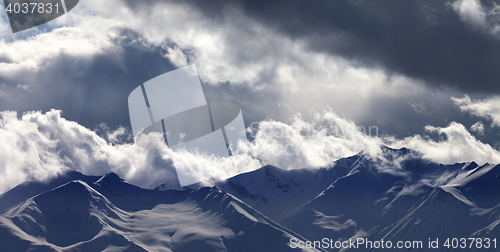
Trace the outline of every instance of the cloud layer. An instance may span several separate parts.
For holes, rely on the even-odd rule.
[[[500,140],[494,129],[500,125],[500,101],[494,94],[498,92],[500,46],[498,38],[500,7],[493,2],[476,0],[375,2],[363,0],[349,1],[255,1],[241,0],[228,2],[220,0],[156,1],[143,2],[113,0],[105,1],[90,0],[82,2],[68,14],[40,27],[15,34],[10,33],[5,13],[0,9],[0,106],[1,116],[0,137],[0,192],[28,179],[47,177],[67,169],[74,169],[89,174],[100,174],[113,171],[133,183],[147,187],[166,181],[176,187],[175,168],[192,169],[202,176],[213,167],[232,167],[232,161],[185,153],[174,153],[167,150],[145,151],[130,143],[127,97],[134,88],[155,76],[188,64],[196,64],[208,101],[231,101],[241,106],[247,127],[253,128],[255,138],[239,161],[242,165],[221,176],[228,176],[254,169],[260,164],[272,164],[286,169],[329,166],[334,160],[362,151],[377,156],[379,144],[413,148],[434,161],[448,163],[474,160],[479,163],[499,161],[496,143]],[[369,135],[376,126],[377,134]]]
[[[460,123],[452,122],[446,127],[438,127],[428,126],[424,129],[430,134],[434,133],[439,135],[439,140],[433,140],[428,136],[417,135],[399,140],[389,138],[387,143],[391,146],[397,148],[406,147],[420,152],[427,158],[435,162],[446,164],[475,161],[480,164],[489,163],[500,163],[500,152],[492,147],[488,144],[484,143],[477,139]]]
[[[460,110],[464,112],[468,112],[476,116],[492,121],[492,126],[500,126],[500,97],[496,96],[490,98],[479,100],[473,100],[468,96],[461,98],[452,98],[455,104],[459,106]]]
[[[463,125],[454,122],[444,128],[428,126],[427,132],[440,134],[442,139],[435,141],[426,136],[418,135],[401,139],[378,135],[378,128],[365,128],[343,118],[328,110],[316,113],[312,120],[304,120],[298,114],[290,124],[286,124],[272,120],[263,121],[252,125],[249,129],[255,137],[251,143],[241,143],[242,154],[231,159],[220,159],[216,157],[182,151],[174,152],[169,149],[148,150],[123,141],[123,139],[131,138],[131,133],[123,128],[113,131],[107,131],[106,127],[100,127],[106,133],[103,137],[75,122],[69,121],[61,117],[61,111],[53,110],[46,113],[36,112],[27,113],[18,118],[15,112],[4,111],[0,113],[0,193],[5,191],[24,181],[34,179],[43,180],[69,169],[76,170],[86,174],[99,175],[111,172],[115,172],[131,183],[148,188],[164,183],[166,188],[180,188],[175,169],[185,169],[203,181],[212,176],[216,179],[222,179],[256,169],[263,165],[269,164],[286,169],[329,167],[337,159],[350,156],[362,151],[370,157],[377,157],[381,152],[380,146],[385,143],[393,147],[407,147],[422,153],[425,158],[442,163],[452,163],[470,161],[500,163],[500,153],[488,145],[481,142],[471,135]],[[213,173],[218,170],[227,171],[220,173]]]
[[[346,27],[348,22],[334,15],[322,16],[323,22],[310,12],[317,11],[321,14],[337,7],[362,17],[368,10],[369,3],[362,1],[339,6],[323,6],[325,2],[307,3],[303,6],[284,5],[282,11],[291,15],[273,15],[272,11],[279,1],[264,2],[260,7],[244,0],[229,5],[221,1],[214,1],[211,7],[200,1],[155,1],[139,4],[115,0],[104,2],[91,0],[80,3],[71,13],[43,26],[13,35],[6,33],[1,36],[0,69],[0,110],[12,110],[20,113],[33,110],[48,111],[53,108],[63,110],[67,119],[75,121],[91,129],[103,122],[115,129],[121,126],[128,127],[127,96],[138,85],[156,76],[187,64],[196,64],[209,101],[233,101],[242,107],[247,125],[252,122],[271,118],[285,123],[297,113],[310,120],[317,111],[329,106],[340,116],[355,121],[361,125],[376,125],[383,131],[401,137],[417,133],[427,124],[445,126],[444,115],[449,120],[458,120],[458,116],[449,95],[462,96],[461,92],[454,89],[437,90],[427,87],[433,83],[429,78],[388,67],[384,62],[403,60],[401,54],[392,52],[394,42],[408,50],[410,45],[402,43],[393,34],[380,34],[384,41],[374,42],[361,37],[374,35],[362,26]],[[384,15],[399,15],[379,6],[381,13],[373,13],[375,31],[381,30],[378,22]],[[355,57],[340,49],[358,45],[361,48],[351,48],[360,54]],[[374,45],[385,46],[379,50],[380,57],[369,56]],[[293,16],[296,24],[293,31],[285,21]],[[404,56],[408,61],[396,66],[403,66],[417,60]],[[323,48],[313,43],[336,46],[340,48]],[[441,61],[448,59],[448,55],[437,55]],[[378,59],[370,63],[364,58]],[[324,36],[317,37],[318,28]],[[387,30],[396,24],[388,23]],[[402,10],[408,7],[402,3]],[[454,71],[460,73],[475,71]],[[428,67],[428,63],[419,64]]]
[[[0,167],[0,191],[5,191],[26,180],[35,179],[43,180],[69,169],[77,170],[85,174],[100,175],[111,172],[115,172],[132,183],[145,187],[149,187],[155,183],[166,181],[171,182],[174,187],[177,182],[175,171],[172,166],[172,159],[164,158],[165,154],[158,151],[147,151],[135,145],[129,144],[121,144],[109,142],[100,137],[94,132],[76,123],[65,119],[61,117],[61,111],[52,110],[44,114],[37,112],[26,113],[19,120],[15,112],[4,111],[0,113],[0,158],[1,162]],[[110,132],[111,139],[122,132]]]
[[[291,4],[285,0],[260,1],[246,0],[233,1],[229,4],[225,1],[212,1],[212,8],[208,7],[204,1],[194,0],[188,1],[211,17],[217,18],[228,8],[233,7],[241,10],[246,15],[270,27],[279,33],[296,40],[301,40],[312,50],[326,54],[336,55],[355,60],[362,65],[381,66],[391,72],[422,80],[432,86],[452,86],[468,91],[499,92],[496,82],[500,76],[498,70],[498,58],[500,54],[498,37],[499,17],[499,6],[493,1],[466,0],[444,1],[417,1],[375,2],[366,0],[348,1],[298,1]],[[218,14],[210,16],[214,12]]]

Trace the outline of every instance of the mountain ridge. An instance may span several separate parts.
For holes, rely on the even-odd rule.
[[[432,162],[413,150],[384,147],[380,156],[372,157],[362,153],[339,160],[329,167],[314,169],[284,170],[271,165],[218,182],[212,187],[181,188],[174,190],[154,190],[141,188],[128,183],[113,173],[100,176],[88,176],[73,172],[45,183],[27,182],[0,196],[0,200],[11,199],[1,204],[4,208],[16,200],[34,194],[0,213],[0,246],[5,247],[15,241],[17,248],[39,251],[91,251],[96,249],[106,251],[198,251],[203,248],[209,251],[282,251],[295,250],[290,247],[292,238],[302,241],[318,241],[325,237],[342,241],[351,238],[402,240],[454,237],[492,237],[500,235],[500,165],[480,164],[473,162],[445,165]],[[65,230],[69,234],[75,229],[87,231],[58,242],[58,230]],[[332,249],[304,248],[304,251],[332,251]],[[64,179],[81,178],[60,185]],[[73,228],[64,225],[74,223]]]
[[[38,194],[11,208],[2,214],[0,220],[0,235],[0,245],[12,251],[26,250],[35,251],[103,251],[115,249],[122,251],[254,251],[270,249],[277,251],[292,251],[287,245],[290,238],[304,240],[301,236],[282,227],[239,200],[215,187],[207,188],[161,191],[143,189],[127,183],[114,174],[108,174],[89,184],[81,180],[74,180],[48,191]],[[266,244],[252,242],[252,241],[270,239],[274,241]],[[112,201],[119,202],[116,206]]]

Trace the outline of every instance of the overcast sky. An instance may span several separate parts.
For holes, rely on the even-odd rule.
[[[288,167],[292,164],[317,167],[327,165],[340,157],[383,143],[396,147],[409,146],[440,162],[499,162],[500,136],[500,2],[472,0],[374,1],[352,0],[348,1],[254,0],[225,1],[221,0],[146,1],[120,0],[80,0],[79,4],[67,14],[44,25],[14,34],[10,29],[6,13],[1,4],[0,18],[0,111],[5,111],[0,124],[3,139],[14,134],[20,139],[30,132],[60,143],[70,139],[40,128],[40,121],[55,117],[53,109],[62,111],[59,119],[51,121],[75,122],[81,132],[98,132],[99,146],[124,147],[110,144],[109,135],[115,133],[125,139],[130,129],[127,100],[131,91],[142,83],[165,72],[191,64],[197,67],[207,99],[211,101],[229,101],[241,105],[247,128],[254,122],[268,122],[260,125],[275,130],[288,127],[300,133],[300,125],[332,124],[354,126],[378,126],[379,138],[354,137],[342,142],[346,149],[332,154],[328,142],[344,137],[319,133],[308,139],[297,139],[292,136],[281,142],[258,137],[251,149],[253,157],[272,164]],[[271,145],[298,141],[311,150],[320,150],[317,157],[310,154],[282,157],[268,154],[267,149]],[[19,147],[19,143],[10,138],[3,146],[26,154],[28,148]],[[22,131],[5,128],[10,123],[21,123],[31,130]],[[7,174],[7,166],[18,167],[25,165],[3,161],[2,174]],[[55,163],[68,166],[64,154],[58,153]],[[16,178],[14,184],[34,175],[25,171],[25,176]],[[6,115],[7,111],[16,111],[18,119]],[[62,146],[53,147],[45,146],[48,154]],[[41,111],[22,118],[22,114],[30,111]],[[136,167],[129,160],[127,170]],[[90,148],[87,154],[97,150]]]

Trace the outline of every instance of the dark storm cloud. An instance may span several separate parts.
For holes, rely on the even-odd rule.
[[[478,27],[463,20],[452,7],[453,1],[437,1],[433,0],[415,1],[374,1],[356,0],[348,1],[322,0],[312,1],[294,0],[241,0],[235,1],[213,0],[177,1],[181,4],[189,4],[198,8],[209,18],[224,20],[224,12],[231,8],[239,8],[247,15],[285,35],[295,39],[305,39],[310,49],[319,52],[325,52],[353,59],[363,65],[382,67],[390,72],[403,74],[407,76],[424,80],[431,85],[456,87],[464,91],[473,92],[499,92],[500,68],[500,40],[485,27]],[[493,1],[483,1],[482,5],[487,10],[493,6]],[[137,1],[127,1],[131,7],[138,8]],[[490,21],[497,21],[494,16],[489,16]]]
[[[361,65],[383,67],[390,73],[400,73],[423,80],[432,85],[450,85],[466,91],[497,91],[496,82],[500,62],[498,40],[490,32],[462,21],[449,2],[441,1],[286,1],[279,0],[261,1],[185,0],[176,3],[197,8],[213,21],[210,25],[222,24],[231,19],[226,15],[233,8],[239,8],[248,16],[279,33],[291,38],[306,41],[309,49],[322,53],[328,53],[353,59]],[[145,81],[176,68],[166,56],[165,45],[177,47],[167,41],[153,45],[132,30],[122,30],[119,41],[113,41],[122,49],[118,52],[106,52],[87,57],[75,57],[62,54],[54,57],[44,63],[43,71],[32,72],[26,69],[10,79],[0,76],[0,110],[15,110],[19,111],[61,109],[66,119],[73,120],[91,129],[104,122],[113,129],[119,125],[130,126],[127,99],[131,91]],[[442,95],[423,97],[408,102],[407,95],[397,99],[372,98],[372,105],[354,120],[362,126],[378,125],[383,132],[400,137],[422,132],[426,124],[444,127],[452,120],[461,121],[468,127],[478,120],[460,112],[448,98],[452,96],[461,97],[461,92],[455,90],[449,94],[446,88]],[[242,109],[247,127],[252,122],[270,118],[285,122],[293,113],[287,116],[282,91],[272,83],[275,68],[270,64],[267,74],[258,79],[266,89],[259,89],[232,83],[202,84],[208,101],[230,101],[238,104]],[[224,39],[233,63],[255,61],[266,55],[272,55],[278,61],[283,58],[275,44],[263,42],[257,45],[251,44],[246,52],[239,35],[248,31],[232,19],[234,25],[226,28],[233,32]],[[149,7],[144,2],[128,1],[130,8],[143,10],[138,15],[146,14]],[[410,106],[411,102],[425,105],[429,113],[419,114]],[[335,107],[336,113],[346,118],[353,119],[342,107]],[[196,58],[195,52],[184,51],[186,58]],[[314,103],[304,103],[297,106],[308,107],[302,113]],[[491,2],[483,2],[486,8],[492,7]],[[11,59],[0,57],[0,61],[9,62]],[[147,2],[153,4],[163,1]]]
[[[128,110],[128,95],[139,85],[157,76],[177,68],[168,58],[163,56],[167,53],[166,47],[175,48],[175,44],[167,41],[159,45],[152,45],[134,31],[123,29],[120,34],[120,39],[112,42],[119,48],[118,52],[112,50],[87,57],[77,57],[64,54],[55,55],[44,64],[42,71],[32,71],[25,69],[10,77],[0,76],[0,111],[8,110],[17,111],[19,116],[23,113],[29,111],[40,111],[44,112],[54,109],[62,110],[64,118],[78,123],[90,129],[95,129],[103,135],[100,124],[104,123],[112,130],[120,126],[130,127],[130,120]],[[225,83],[214,85],[202,83],[208,101],[229,101],[237,104],[242,108],[246,125],[266,118],[266,114],[278,114],[278,101],[276,92],[258,92],[245,85],[236,86]],[[189,55],[193,52],[185,51],[190,65]],[[0,60],[7,63],[9,59],[5,58]]]
[[[145,47],[140,36],[128,30],[123,30],[120,35],[121,41],[114,41],[122,49],[119,54],[112,52],[98,54],[88,58],[79,58],[62,54],[58,55],[46,63],[43,71],[32,72],[28,69],[20,72],[12,78],[1,77],[2,89],[9,96],[0,98],[0,110],[12,110],[21,113],[32,110],[44,112],[54,108],[62,110],[66,119],[74,121],[93,130],[98,125],[103,122],[114,128],[120,125],[130,127],[130,122],[128,112],[128,96],[132,90],[142,83],[158,75],[176,68],[167,58],[162,56],[162,47]]]

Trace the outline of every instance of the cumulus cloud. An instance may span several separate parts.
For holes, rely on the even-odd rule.
[[[62,164],[55,151],[56,141],[51,140],[39,133],[36,125],[22,122],[17,119],[16,113],[12,112],[2,112],[0,115],[0,179],[0,192],[3,192],[28,179],[45,179],[60,172]]]
[[[163,183],[163,188],[180,188],[176,170],[182,169],[193,176],[201,180],[213,179],[221,179],[261,167],[260,163],[247,155],[241,155],[230,158],[221,159],[216,157],[183,151],[175,152],[167,148],[161,148],[154,150],[148,150],[123,140],[131,137],[131,133],[123,128],[112,131],[108,131],[105,126],[100,126],[100,131],[106,134],[102,137],[95,132],[76,123],[65,119],[61,116],[61,111],[53,110],[46,113],[32,112],[23,114],[21,120],[17,118],[16,112],[5,111],[0,113],[0,193],[5,191],[22,182],[33,179],[44,180],[70,169],[78,171],[88,175],[102,175],[113,171],[129,182],[145,188],[151,188]]]
[[[436,162],[446,164],[452,164],[460,162],[466,162],[475,161],[478,163],[500,163],[500,152],[489,145],[484,143],[477,139],[461,124],[456,122],[452,122],[446,127],[438,127],[428,126],[424,129],[429,133],[435,133],[440,136],[439,140],[434,140],[427,136],[417,135],[400,139],[389,138],[385,139],[390,146],[398,148],[405,147],[415,150],[423,154],[424,157]]]
[[[29,71],[36,72],[53,57],[62,54],[70,56],[84,58],[93,55],[101,53],[105,50],[110,50],[113,48],[112,37],[95,36],[101,32],[94,33],[88,30],[69,27],[55,29],[51,32],[46,34],[42,34],[23,40],[17,40],[13,42],[7,42],[4,40],[0,40],[0,57],[6,60],[0,67],[0,75],[6,78],[11,78],[16,76],[19,71]],[[98,26],[102,29],[109,27]]]
[[[477,0],[457,0],[450,4],[463,21],[475,27],[490,33],[494,35],[498,34],[500,25],[500,7],[496,2],[491,2],[490,6],[484,6],[481,1]]]
[[[175,186],[176,181],[175,172],[172,168],[172,160],[164,157],[160,151],[155,152],[146,150],[131,144],[115,144],[109,143],[92,131],[76,123],[65,119],[61,117],[61,111],[53,110],[44,114],[37,112],[26,113],[19,120],[15,112],[4,111],[0,113],[0,193],[26,180],[35,179],[43,180],[69,169],[77,170],[85,174],[100,175],[110,172],[115,172],[132,183],[145,187],[148,187],[159,179],[172,182],[169,186]]]
[[[297,114],[289,124],[273,121],[264,121],[250,126],[252,132],[256,132],[254,141],[252,143],[250,149],[252,156],[261,160],[266,164],[271,164],[284,169],[311,168],[328,167],[335,161],[340,158],[351,156],[361,151],[363,151],[370,156],[375,156],[381,151],[379,146],[383,143],[378,136],[378,128],[374,127],[358,127],[354,122],[341,118],[329,109],[320,113],[315,113],[313,119],[309,121],[304,120]]]
[[[311,168],[324,167],[329,165],[339,158],[351,156],[362,150],[370,157],[377,157],[381,152],[380,146],[384,144],[396,148],[401,148],[405,147],[421,153],[423,157],[438,163],[449,164],[474,161],[480,163],[500,163],[500,152],[489,145],[480,141],[471,134],[464,125],[454,122],[445,127],[426,126],[421,134],[399,139],[393,136],[379,134],[377,126],[368,127],[358,126],[353,122],[340,117],[331,111],[327,110],[320,113],[316,113],[313,119],[309,121],[303,120],[298,114],[289,124],[273,121],[263,121],[257,125],[253,125],[256,138],[251,145],[250,153],[264,163],[272,164],[282,168],[290,169],[307,167]],[[482,123],[475,123],[471,130],[481,134],[484,130]],[[432,137],[433,133],[438,137]]]
[[[471,126],[470,130],[473,132],[475,132],[479,134],[480,135],[484,135],[484,124],[480,121],[477,122]]]
[[[455,10],[461,17],[465,21],[482,28],[486,28],[487,24],[486,19],[486,14],[484,9],[479,0],[458,0],[451,4]]]
[[[453,97],[452,99],[456,105],[458,105],[461,111],[470,113],[476,116],[485,118],[491,120],[493,126],[500,126],[500,97],[496,96],[489,98],[481,100],[473,100],[467,95],[462,98],[457,98]]]
[[[215,180],[222,179],[259,168],[264,164],[270,164],[286,169],[327,167],[340,158],[353,155],[361,151],[373,156],[380,152],[380,141],[377,128],[365,128],[356,126],[353,122],[340,118],[333,112],[328,110],[315,114],[312,121],[305,121],[298,114],[290,124],[269,120],[251,125],[256,132],[254,141],[250,143],[239,142],[242,153],[231,158],[221,158],[183,151],[174,152],[167,148],[152,150],[144,149],[132,143],[128,143],[131,133],[122,127],[112,132],[103,124],[98,129],[103,137],[99,136],[96,132],[61,117],[61,111],[53,110],[46,113],[36,112],[25,113],[19,120],[15,112],[4,111],[0,113],[0,163],[1,193],[26,180],[35,179],[43,180],[69,169],[76,170],[86,174],[99,175],[114,171],[129,182],[144,187],[153,187],[159,184],[167,184],[163,187],[179,187],[175,170],[183,170],[188,174],[206,182],[210,178]]]
[[[268,120],[253,124],[248,128],[254,137],[253,141],[248,143],[239,142],[242,153],[231,158],[221,158],[183,151],[174,152],[167,148],[148,150],[126,141],[132,134],[123,128],[111,132],[102,125],[100,130],[106,134],[102,138],[96,132],[61,117],[61,111],[53,110],[46,113],[36,112],[25,113],[19,120],[15,112],[0,112],[0,190],[1,193],[24,181],[32,179],[43,180],[70,169],[79,171],[85,174],[100,175],[110,172],[114,172],[131,183],[148,188],[163,184],[165,188],[178,188],[179,184],[176,170],[182,169],[193,176],[208,183],[212,180],[219,180],[256,169],[267,163],[285,169],[328,167],[340,158],[351,156],[362,151],[369,157],[377,157],[381,152],[381,144],[387,144],[393,147],[407,147],[422,153],[425,158],[442,163],[452,163],[470,161],[496,163],[500,162],[500,153],[487,144],[483,143],[472,136],[463,125],[454,122],[444,128],[426,126],[427,133],[436,133],[442,136],[439,140],[433,140],[428,137],[419,135],[402,139],[379,135],[378,128],[359,126],[327,109],[321,112],[316,112],[312,120],[304,120],[298,113],[289,124]],[[161,143],[161,135],[157,138]]]

